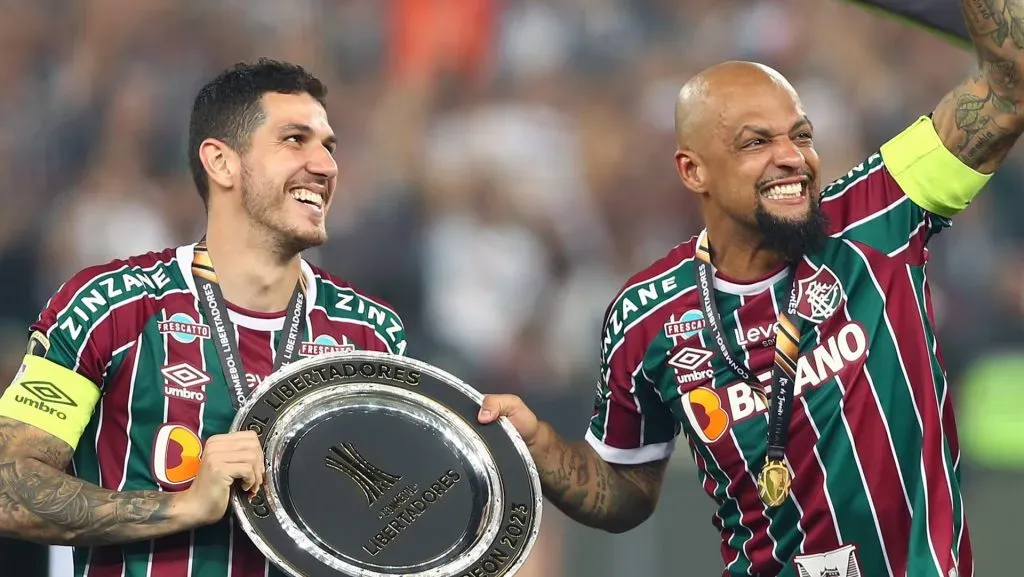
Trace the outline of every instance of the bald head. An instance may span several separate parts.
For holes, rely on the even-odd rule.
[[[750,95],[767,90],[782,90],[791,94],[796,100],[796,91],[785,77],[777,71],[759,63],[740,61],[728,61],[708,68],[700,72],[687,81],[678,94],[675,110],[675,120],[677,143],[680,149],[692,148],[700,143],[701,139],[714,129],[716,120],[721,117],[727,105],[732,99],[744,94]]]

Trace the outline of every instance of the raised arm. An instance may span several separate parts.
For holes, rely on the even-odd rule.
[[[1024,0],[961,0],[962,9],[978,55],[979,71],[947,94],[934,111],[933,120],[938,134],[944,145],[966,165],[984,174],[991,174],[1000,166],[1024,129],[1024,84],[1021,79],[1024,68]]]
[[[526,441],[539,472],[544,496],[567,516],[582,524],[614,533],[625,532],[639,525],[650,517],[656,507],[668,459],[633,465],[618,465],[607,462],[585,441],[571,443],[562,438],[546,423],[540,422],[520,398],[514,395],[489,395],[484,399],[480,417],[481,423],[489,423],[501,416],[507,416]]]

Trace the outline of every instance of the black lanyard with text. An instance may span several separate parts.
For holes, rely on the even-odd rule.
[[[791,266],[787,281],[789,297],[786,309],[780,312],[775,332],[776,342],[771,384],[766,462],[758,477],[759,492],[763,501],[770,506],[780,506],[789,495],[792,476],[785,462],[785,450],[788,439],[788,431],[793,402],[794,384],[801,334],[801,319],[797,316],[798,294],[795,279],[796,266]],[[729,368],[752,387],[755,394],[763,390],[761,383],[750,370],[735,358],[730,351],[714,296],[710,246],[709,248],[706,233],[701,235],[696,252],[695,265],[696,284],[700,293],[700,305],[717,351]]]
[[[231,403],[236,411],[244,404],[250,392],[247,384],[238,343],[234,336],[234,328],[229,318],[213,265],[204,242],[196,244],[192,267],[192,271],[203,313],[211,327],[220,363],[228,386]],[[293,361],[297,355],[298,346],[305,330],[305,308],[306,300],[303,278],[301,274],[289,303],[283,333],[276,352],[272,372]]]

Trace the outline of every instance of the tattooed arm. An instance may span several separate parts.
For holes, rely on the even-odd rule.
[[[535,446],[540,449],[531,451],[539,472],[545,497],[569,517],[582,524],[614,533],[625,532],[641,524],[651,516],[657,503],[667,464],[667,459],[636,465],[620,465],[608,463],[585,441],[570,443],[563,439],[546,423],[540,423]]]
[[[978,55],[979,71],[954,89],[939,104],[933,114],[933,121],[942,143],[965,164],[981,173],[990,174],[999,167],[1024,129],[1024,84],[1020,81],[1024,64],[1024,0],[961,0],[962,8]]]
[[[175,494],[156,491],[113,492],[85,482],[64,473],[72,455],[72,449],[67,443],[34,427],[9,418],[0,417],[0,534],[41,543],[71,545],[101,545],[149,539],[190,528],[180,503],[176,502]]]

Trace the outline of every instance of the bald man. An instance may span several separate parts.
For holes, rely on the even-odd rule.
[[[973,564],[960,487],[960,457],[946,378],[936,342],[925,270],[927,242],[977,195],[1024,129],[1023,41],[1005,33],[1013,15],[1024,14],[1024,0],[1005,0],[997,14],[980,2],[962,2],[979,51],[981,71],[954,88],[929,115],[921,116],[849,173],[821,189],[813,126],[791,84],[778,72],[756,63],[728,62],[702,72],[681,88],[676,108],[678,148],[674,158],[681,181],[698,199],[706,228],[630,279],[606,310],[595,408],[583,441],[568,442],[535,417],[518,396],[486,396],[479,419],[486,423],[506,415],[522,434],[539,469],[547,498],[575,521],[613,532],[628,531],[648,518],[657,503],[667,461],[681,432],[697,465],[705,492],[716,502],[725,576],[971,577]]]

